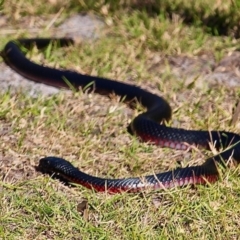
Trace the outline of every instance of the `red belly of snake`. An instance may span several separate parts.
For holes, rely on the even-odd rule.
[[[39,48],[46,47],[53,39],[20,39],[15,42],[11,41],[7,43],[1,54],[4,60],[10,67],[23,76],[33,81],[44,83],[51,86],[69,88],[69,83],[76,89],[80,88],[85,89],[86,85],[92,91],[106,95],[113,93],[120,96],[124,102],[128,103],[132,106],[136,102],[141,103],[147,110],[135,118],[130,124],[131,132],[137,135],[143,141],[149,142],[163,147],[167,147],[185,150],[188,145],[193,145],[207,147],[212,141],[217,149],[222,148],[232,147],[217,155],[208,159],[201,165],[182,168],[177,168],[171,171],[140,177],[134,177],[118,179],[113,179],[101,178],[89,175],[76,168],[70,163],[64,159],[57,157],[47,157],[40,159],[39,167],[42,171],[57,174],[70,182],[76,183],[97,191],[106,191],[112,193],[127,191],[128,192],[138,192],[147,189],[153,189],[168,188],[193,184],[204,184],[208,182],[215,182],[218,178],[218,173],[217,164],[219,163],[225,166],[227,160],[231,157],[240,162],[240,145],[239,147],[240,136],[234,133],[222,131],[197,131],[173,128],[158,124],[161,122],[169,120],[171,116],[171,109],[167,101],[161,97],[151,93],[137,86],[131,85],[125,83],[103,78],[81,74],[73,71],[56,69],[39,65],[27,59],[20,49],[19,44],[29,49],[33,43]],[[66,46],[74,42],[70,39],[55,39],[60,46]]]

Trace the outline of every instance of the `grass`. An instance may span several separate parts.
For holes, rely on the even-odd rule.
[[[0,177],[0,239],[238,239],[240,206],[239,201],[239,168],[235,167],[222,172],[220,181],[212,185],[181,188],[136,194],[121,194],[115,195],[99,194],[79,186],[72,188],[39,173],[34,169],[41,157],[52,155],[64,157],[84,171],[97,176],[112,177],[139,176],[167,170],[180,166],[199,164],[207,157],[204,152],[195,149],[192,153],[159,148],[139,141],[127,133],[126,128],[132,118],[140,112],[131,110],[115,98],[110,99],[91,94],[64,92],[48,97],[39,96],[33,99],[20,91],[15,94],[1,93],[0,102],[1,146]],[[189,56],[198,58],[203,53],[219,61],[228,53],[239,48],[239,40],[233,38],[239,32],[237,8],[239,1],[217,4],[213,1],[200,1],[194,5],[185,0],[171,1],[121,1],[56,1],[21,1],[6,1],[1,11],[12,16],[10,23],[17,28],[21,18],[38,15],[51,18],[64,6],[63,17],[77,11],[88,11],[102,16],[108,24],[107,34],[97,41],[63,49],[53,49],[29,54],[33,60],[40,62],[44,57],[44,63],[52,66],[72,69],[92,75],[97,75],[128,82],[140,86],[165,97],[171,104],[173,111],[173,119],[170,125],[191,129],[215,129],[238,132],[238,126],[230,125],[233,109],[239,96],[239,90],[222,85],[209,86],[205,81],[200,88],[196,83],[201,80],[201,73],[189,83],[175,75],[168,64],[168,56]],[[6,36],[2,44],[8,40],[17,38],[21,35],[17,32],[12,35]],[[217,24],[211,26],[210,19],[214,16]],[[87,204],[81,211],[80,205],[86,200]],[[162,65],[157,59],[162,58]],[[20,28],[20,34],[25,34]]]

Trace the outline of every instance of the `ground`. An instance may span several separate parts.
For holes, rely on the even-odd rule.
[[[15,83],[15,75],[2,63],[1,67],[4,84],[0,100],[0,133],[1,137],[0,166],[0,195],[2,200],[0,204],[0,239],[239,239],[239,166],[232,166],[226,170],[220,170],[221,176],[218,182],[208,185],[147,192],[136,194],[120,194],[116,195],[100,194],[79,186],[70,187],[35,170],[41,157],[52,155],[66,158],[82,170],[93,175],[107,177],[118,177],[141,176],[168,170],[180,166],[201,164],[207,156],[216,154],[214,147],[211,152],[195,149],[186,152],[160,148],[139,141],[125,130],[130,122],[142,109],[131,110],[115,96],[105,97],[88,93],[42,89],[34,84],[26,90],[25,85],[19,86],[20,78]],[[85,22],[88,16],[101,24],[91,35],[80,35],[79,43],[71,47],[60,49],[53,46],[40,52],[35,49],[27,53],[28,57],[39,63],[59,68],[73,69],[81,73],[115,79],[137,85],[162,96],[169,102],[173,110],[173,116],[169,125],[189,129],[225,130],[239,133],[238,117],[232,122],[239,96],[239,20],[238,14],[240,1],[200,1],[193,3],[186,1],[99,1],[52,1],[42,0],[34,3],[30,0],[25,1],[6,1],[2,7],[1,33],[3,41],[1,48],[8,40],[23,37],[38,37],[53,36],[64,31],[59,26],[80,12]]]

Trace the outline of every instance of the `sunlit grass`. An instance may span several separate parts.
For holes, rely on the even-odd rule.
[[[222,172],[220,181],[213,185],[181,188],[146,193],[110,195],[96,193],[80,186],[70,187],[37,172],[35,168],[41,157],[52,155],[66,158],[82,170],[90,174],[107,177],[121,177],[140,176],[159,172],[190,164],[200,164],[206,157],[203,151],[194,150],[192,153],[160,148],[139,142],[137,138],[129,135],[126,129],[129,121],[140,112],[128,108],[116,98],[111,99],[97,95],[63,91],[57,95],[48,97],[39,96],[34,98],[29,97],[27,93],[1,93],[0,99],[1,147],[0,175],[2,180],[0,184],[0,239],[237,239],[239,235],[239,168],[232,168]],[[172,125],[189,129],[215,129],[238,132],[237,126],[230,126],[233,109],[239,95],[239,90],[221,86],[212,87],[205,82],[200,89],[195,83],[201,79],[201,74],[188,83],[177,77],[170,68],[166,57],[180,55],[196,57],[203,52],[214,55],[217,62],[230,50],[237,49],[239,42],[231,37],[238,32],[238,16],[232,6],[239,6],[238,1],[221,2],[207,1],[192,2],[183,0],[173,1],[148,1],[144,4],[140,1],[62,1],[44,1],[36,2],[30,1],[6,1],[2,12],[13,16],[10,21],[14,27],[23,16],[45,15],[51,17],[64,7],[63,16],[78,11],[87,11],[100,15],[108,24],[106,32],[101,39],[71,47],[60,49],[54,47],[40,52],[35,49],[27,55],[34,61],[56,67],[71,69],[92,75],[102,76],[138,85],[165,97],[170,103],[173,109]],[[219,35],[219,28],[211,28],[207,18],[215,14],[217,19],[216,8],[229,24],[225,30],[229,35]],[[87,205],[83,212],[78,210],[78,204],[87,199]],[[6,37],[2,42],[20,37],[17,33]],[[163,59],[164,64],[158,66],[158,58]],[[229,13],[235,16],[229,20]]]

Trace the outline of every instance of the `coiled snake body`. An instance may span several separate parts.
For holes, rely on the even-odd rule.
[[[169,147],[179,149],[186,149],[188,145],[194,145],[207,147],[209,142],[213,142],[217,148],[233,146],[218,155],[208,159],[202,165],[183,168],[178,168],[171,171],[161,173],[140,178],[106,179],[93,176],[83,173],[66,160],[56,157],[46,157],[41,159],[39,163],[39,168],[45,171],[58,174],[68,181],[80,184],[86,187],[94,189],[98,191],[107,191],[113,193],[125,191],[132,192],[136,192],[151,188],[153,189],[166,188],[191,184],[202,184],[215,181],[218,177],[217,163],[225,165],[226,161],[232,156],[235,160],[240,161],[240,148],[239,144],[240,136],[234,133],[219,131],[194,131],[167,127],[158,123],[165,120],[169,120],[171,116],[171,109],[169,105],[163,98],[151,93],[136,86],[103,78],[85,75],[72,71],[55,69],[36,64],[27,59],[18,46],[22,45],[28,49],[33,43],[39,48],[46,47],[53,39],[21,39],[17,41],[11,41],[6,44],[1,54],[5,62],[13,69],[17,72],[30,80],[43,83],[57,87],[68,88],[70,84],[77,89],[89,86],[92,91],[102,94],[109,94],[114,93],[122,97],[124,101],[132,104],[135,101],[139,102],[148,110],[135,118],[131,124],[131,129],[141,140],[149,142],[165,147]],[[64,46],[74,43],[72,39],[56,39],[60,46]]]

